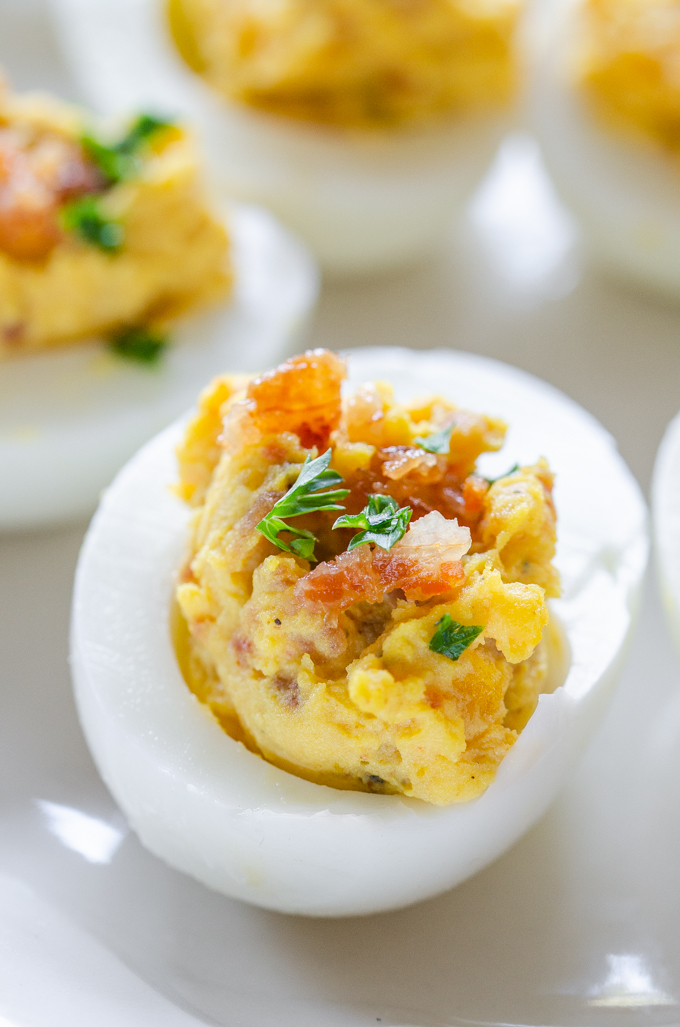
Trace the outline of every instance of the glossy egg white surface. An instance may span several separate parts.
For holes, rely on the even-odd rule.
[[[73,72],[90,104],[105,114],[144,108],[182,116],[197,127],[217,185],[229,196],[268,207],[306,241],[327,272],[350,276],[397,266],[421,257],[443,239],[453,217],[460,213],[484,174],[507,127],[506,115],[470,116],[431,128],[393,133],[342,132],[273,116],[227,102],[184,64],[170,36],[163,0],[50,0],[62,41]]]
[[[652,496],[657,572],[665,607],[676,643],[680,648],[680,413],[669,424],[659,448],[655,465],[652,489]]]
[[[574,82],[570,64],[574,51],[581,0],[544,0],[537,7],[531,27],[532,70],[526,99],[530,125],[541,145],[544,160],[561,197],[580,221],[587,250],[605,269],[649,289],[680,299],[680,164],[650,144],[634,142],[602,123],[592,114]]]
[[[391,380],[402,399],[438,390],[463,405],[504,417],[511,425],[504,451],[484,459],[483,472],[496,475],[515,462],[530,462],[545,454],[557,475],[555,494],[559,520],[558,560],[564,595],[552,607],[567,636],[571,663],[563,686],[540,698],[539,706],[485,794],[474,802],[440,808],[402,797],[338,791],[302,780],[270,765],[227,736],[188,689],[180,673],[172,646],[170,616],[174,579],[186,542],[187,509],[167,490],[176,475],[173,449],[183,429],[180,421],[147,444],[124,469],[107,492],[86,539],[80,559],[73,606],[71,661],[80,719],[100,773],[144,844],[159,857],[220,892],[275,910],[319,916],[363,914],[406,905],[449,888],[481,869],[511,845],[548,807],[601,716],[615,685],[633,621],[648,548],[645,503],[611,436],[578,405],[540,380],[496,361],[459,352],[379,348],[350,352],[350,386],[378,378]]]
[[[158,365],[149,367],[115,357],[99,339],[50,352],[3,360],[0,372],[0,530],[40,526],[86,516],[94,510],[103,490],[138,447],[187,409],[207,380],[227,366],[239,371],[254,370],[276,361],[298,338],[318,294],[318,271],[307,250],[267,213],[254,207],[233,205],[228,216],[235,279],[232,293],[220,306],[185,318],[171,330],[172,344]]]

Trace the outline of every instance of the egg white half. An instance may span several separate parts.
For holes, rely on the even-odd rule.
[[[652,487],[652,496],[657,572],[665,607],[676,644],[680,649],[680,413],[667,426],[656,459]]]
[[[39,526],[88,515],[94,510],[103,489],[139,446],[176,418],[192,403],[207,380],[227,367],[239,371],[256,371],[273,363],[296,342],[318,295],[318,271],[306,249],[268,214],[256,208],[233,205],[228,216],[235,279],[232,295],[219,307],[183,319],[172,329],[172,344],[158,366],[148,367],[112,355],[100,339],[53,351],[4,360],[0,366],[0,530]]]
[[[171,637],[170,614],[175,575],[186,544],[187,510],[166,488],[176,477],[173,448],[183,429],[178,422],[143,448],[108,489],[84,545],[77,574],[72,621],[72,669],[81,722],[102,776],[143,842],[155,854],[214,889],[246,901],[285,912],[329,916],[369,913],[405,905],[452,887],[487,864],[514,842],[546,809],[600,717],[615,683],[632,623],[648,549],[645,503],[611,436],[583,409],[542,381],[497,362],[464,353],[377,348],[350,352],[350,384],[378,378],[392,380],[401,399],[437,391],[468,407],[506,417],[511,426],[504,452],[488,457],[486,473],[499,473],[515,462],[531,462],[544,453],[557,473],[555,496],[559,519],[558,565],[563,577],[563,597],[552,606],[568,637],[571,660],[564,686],[540,697],[538,708],[501,766],[491,787],[476,801],[440,809],[405,797],[339,791],[302,780],[270,765],[227,736],[187,687],[178,668]]]
[[[507,127],[506,116],[480,115],[461,118],[440,126],[412,131],[376,133],[345,132],[276,117],[226,101],[186,66],[176,50],[166,22],[164,0],[51,0],[64,48],[86,98],[104,114],[144,109],[185,117],[198,129],[216,183],[228,196],[266,205],[306,241],[328,272],[343,275],[380,270],[402,264],[425,254],[445,236],[452,218],[460,212],[482,178]]]
[[[646,287],[680,299],[680,164],[652,146],[632,141],[604,125],[591,113],[572,80],[569,64],[575,43],[576,22],[582,0],[553,0],[542,5],[530,35],[533,41],[533,68],[527,96],[529,122],[540,143],[545,162],[561,196],[580,221],[587,249],[604,268]]]

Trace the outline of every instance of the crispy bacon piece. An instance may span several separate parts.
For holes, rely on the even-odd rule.
[[[363,600],[373,603],[379,602],[384,592],[379,574],[373,563],[373,551],[366,545],[341,554],[333,560],[320,564],[297,583],[294,590],[297,597],[310,605],[321,606],[330,611],[337,611],[346,609],[354,603]]]
[[[474,536],[483,511],[485,497],[488,491],[488,484],[485,479],[472,475],[462,481],[452,469],[445,465],[446,458],[421,451],[424,456],[433,457],[436,462],[433,466],[421,466],[412,472],[407,469],[401,477],[388,477],[386,473],[386,462],[413,447],[393,447],[380,450],[373,457],[370,467],[361,469],[345,480],[352,493],[345,502],[348,513],[357,513],[363,509],[370,494],[391,495],[401,506],[408,505],[413,509],[413,522],[436,509],[448,520],[455,519],[472,530]]]
[[[471,541],[469,529],[458,525],[457,521],[449,521],[437,512],[433,512],[411,525],[405,536],[389,551],[364,545],[319,565],[296,584],[295,596],[311,605],[331,611],[341,611],[361,600],[373,603],[380,601],[383,594],[402,588],[408,600],[423,599],[449,592],[463,580],[462,556],[468,551]]]
[[[344,425],[351,443],[360,441],[379,446],[381,444],[384,416],[385,389],[380,387],[378,383],[364,383],[358,387],[354,394],[348,397],[345,404],[344,417]]]
[[[45,258],[61,238],[58,216],[59,207],[66,200],[102,188],[101,174],[85,157],[80,147],[75,143],[55,135],[47,134],[35,140],[28,140],[14,129],[0,129],[0,249],[18,260],[36,260]]]
[[[409,474],[420,483],[429,483],[438,482],[443,478],[446,466],[445,458],[438,459],[436,455],[416,446],[393,446],[379,451],[378,459],[382,461],[382,471],[385,477],[392,480],[399,480]]]
[[[341,412],[341,384],[346,375],[346,363],[332,352],[320,348],[288,360],[275,369],[253,380],[248,387],[246,397],[247,410],[254,424],[262,435],[277,434],[287,431],[298,435],[303,446],[310,448],[315,445],[324,450],[327,446],[330,432],[338,426]]]
[[[437,511],[433,511],[412,524],[403,538],[388,552],[377,550],[374,554],[374,563],[386,592],[399,587],[403,590],[408,600],[423,599],[448,592],[464,579],[461,557],[470,549],[471,537],[469,529],[445,518]]]

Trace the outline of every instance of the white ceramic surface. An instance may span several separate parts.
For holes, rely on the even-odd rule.
[[[680,413],[669,424],[661,443],[655,464],[652,493],[656,564],[664,602],[676,643],[680,646]]]
[[[456,1027],[467,1022],[558,1027],[677,1027],[680,1022],[680,666],[652,580],[644,591],[640,622],[611,709],[561,795],[540,822],[496,863],[445,895],[396,913],[346,920],[320,921],[268,913],[217,895],[149,855],[129,831],[93,765],[77,722],[66,655],[71,584],[84,526],[0,539],[0,1016],[13,1027],[196,1027],[201,1024],[248,1027]],[[622,455],[647,491],[656,451],[666,426],[680,407],[680,313],[594,278],[580,263],[574,226],[554,198],[532,141],[519,136],[509,140],[471,209],[463,236],[451,237],[441,255],[417,269],[377,281],[325,289],[310,342],[340,348],[351,345],[456,346],[518,365],[561,388],[594,414],[617,438]],[[76,96],[37,0],[0,0],[0,60],[21,89],[39,84]]]
[[[533,71],[527,92],[529,123],[538,138],[547,167],[561,195],[582,224],[588,249],[600,264],[628,280],[680,299],[680,174],[676,160],[652,146],[630,140],[600,124],[574,86],[572,60],[577,44],[577,16],[583,0],[538,0],[533,29]]]
[[[3,361],[0,371],[0,530],[43,525],[84,516],[92,512],[103,489],[137,448],[181,413],[210,378],[227,367],[239,370],[257,370],[268,366],[299,340],[318,291],[318,277],[314,262],[302,245],[261,209],[234,205],[229,212],[235,279],[233,295],[216,309],[186,318],[172,330],[173,343],[158,366],[146,367],[110,355],[101,339],[58,351]]]
[[[516,840],[545,810],[601,716],[618,677],[625,643],[631,630],[647,556],[646,510],[637,485],[621,460],[611,437],[583,410],[545,384],[507,366],[468,354],[381,348],[349,352],[349,387],[385,377],[404,401],[439,390],[461,406],[502,416],[511,426],[502,453],[482,460],[480,467],[493,477],[514,463],[529,464],[545,454],[556,475],[555,499],[559,528],[558,564],[564,595],[552,604],[569,641],[571,664],[564,686],[539,699],[539,706],[485,794],[476,801],[439,809],[402,797],[343,792],[305,782],[269,765],[224,734],[185,686],[172,648],[170,618],[172,588],[185,546],[189,511],[168,493],[176,474],[174,452],[182,426],[168,429],[137,454],[108,489],[86,539],[75,583],[71,661],[81,721],[102,776],[147,848],[223,893],[284,912],[334,916],[369,913],[406,905],[452,887],[483,867]]]
[[[106,114],[144,108],[187,117],[198,129],[217,184],[230,196],[267,206],[307,242],[326,270],[338,274],[356,274],[396,266],[428,252],[446,235],[452,217],[460,212],[485,172],[505,130],[508,118],[495,115],[460,119],[440,127],[396,133],[345,133],[272,116],[228,103],[185,65],[172,42],[165,14],[165,0],[51,0],[58,28],[75,76],[91,104]]]

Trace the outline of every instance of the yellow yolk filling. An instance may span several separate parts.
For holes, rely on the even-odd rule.
[[[312,781],[340,788],[405,794],[439,805],[471,799],[488,787],[500,763],[536,707],[540,691],[548,689],[548,597],[559,594],[559,579],[551,562],[555,546],[555,513],[551,498],[552,478],[545,461],[516,470],[487,487],[482,478],[472,478],[481,497],[476,514],[468,511],[473,539],[459,583],[446,594],[410,601],[399,590],[377,602],[358,601],[341,611],[300,601],[300,584],[310,573],[310,562],[278,549],[254,529],[265,508],[295,482],[302,462],[310,452],[293,432],[234,440],[228,427],[235,408],[247,409],[245,379],[224,377],[208,389],[178,451],[180,471],[179,493],[196,508],[188,557],[176,595],[182,621],[180,659],[187,682],[230,734],[277,766]],[[395,402],[388,385],[380,384],[343,403],[341,420],[330,436],[332,463],[352,490],[385,447],[407,446],[457,415],[448,457],[438,458],[469,476],[480,453],[501,446],[503,422],[462,411],[441,399],[403,406]],[[460,625],[484,625],[481,633],[456,661],[429,648],[437,624],[447,614]],[[330,526],[336,514],[312,514],[300,519],[318,535],[316,574],[347,545]],[[409,474],[397,482],[408,488]]]
[[[274,4],[262,4],[254,0],[169,0],[170,23],[179,49],[187,63],[220,92],[233,99],[283,116],[343,126],[376,127],[438,119],[450,113],[497,107],[509,101],[515,85],[516,74],[513,38],[522,0],[283,0]]]
[[[680,0],[586,0],[583,12],[583,42],[579,62],[579,75],[583,89],[596,110],[611,125],[651,140],[674,152],[680,150]]]

